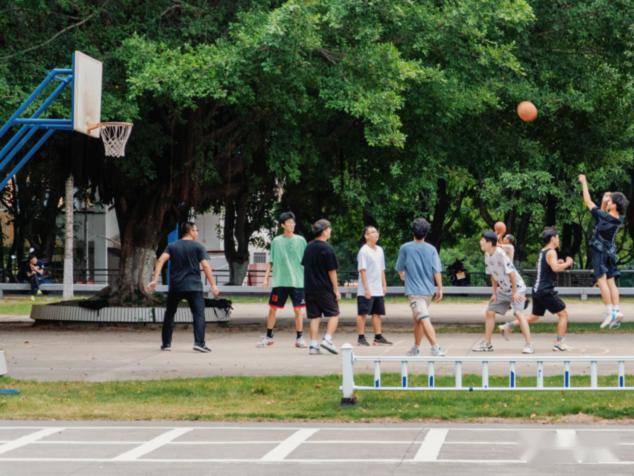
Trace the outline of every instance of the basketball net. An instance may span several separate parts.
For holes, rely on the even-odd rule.
[[[122,122],[103,122],[92,127],[91,129],[98,128],[100,129],[100,135],[104,145],[105,155],[109,157],[121,157],[125,156],[125,147],[131,133],[133,125],[132,123]]]

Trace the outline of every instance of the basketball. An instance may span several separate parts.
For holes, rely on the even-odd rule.
[[[499,237],[502,237],[506,232],[506,226],[503,222],[499,221],[494,224],[494,230]]]
[[[529,101],[523,101],[518,104],[517,109],[517,113],[521,120],[525,122],[530,122],[534,121],[537,117],[538,113],[537,109],[533,103]]]

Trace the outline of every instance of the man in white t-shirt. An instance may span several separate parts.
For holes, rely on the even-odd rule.
[[[358,313],[357,319],[358,345],[363,346],[370,346],[364,335],[367,316],[371,314],[374,333],[373,345],[393,345],[382,335],[381,324],[381,317],[385,315],[385,308],[384,297],[386,292],[385,263],[383,249],[377,245],[379,234],[378,230],[372,226],[367,226],[364,230],[363,239],[365,243],[361,248],[357,256],[359,276],[357,297]]]
[[[526,317],[523,313],[526,306],[526,288],[525,283],[506,253],[498,245],[498,235],[492,231],[485,231],[480,241],[480,249],[484,252],[486,273],[491,279],[493,293],[485,313],[485,337],[472,350],[478,352],[489,352],[494,350],[491,341],[495,325],[495,314],[504,315],[510,308],[518,320],[525,339],[525,346],[522,353],[529,354],[534,353],[531,341],[530,329]]]

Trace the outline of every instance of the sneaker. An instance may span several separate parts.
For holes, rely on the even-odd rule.
[[[41,296],[43,294],[42,290],[38,289],[36,294],[38,295],[36,296]]]
[[[441,357],[445,356],[445,352],[444,351],[440,346],[435,346],[437,347],[432,347],[431,351],[431,355],[435,357]]]
[[[320,348],[318,347],[309,346],[309,355],[320,355],[322,354]]]
[[[160,346],[161,351],[171,351],[171,345],[161,345],[161,348]]]
[[[492,352],[494,349],[492,345],[492,344],[484,342],[486,341],[481,341],[472,348],[473,353],[474,352]]]
[[[321,347],[322,347],[328,351],[333,354],[338,354],[338,352],[336,347],[332,341],[329,341],[325,339],[322,339],[321,343]]]
[[[296,338],[295,341],[294,346],[297,348],[306,348],[307,346],[307,345],[303,337],[298,337],[300,338]]]
[[[604,329],[611,325],[613,321],[616,321],[616,317],[614,313],[607,313],[606,316],[602,322],[600,326],[601,329]]]
[[[257,345],[256,347],[261,348],[265,348],[274,344],[274,339],[266,336],[263,336],[260,341]]]
[[[31,295],[30,299],[32,300],[30,301],[35,301],[35,296],[33,295]]]
[[[523,349],[522,352],[524,354],[532,354],[535,352],[533,346],[530,344],[526,344]]]
[[[610,322],[609,327],[610,329],[614,329],[619,328],[624,317],[623,313],[619,310],[620,311],[615,311],[614,315],[614,319]]]
[[[413,346],[407,353],[406,355],[409,356],[419,356],[420,354],[420,350],[417,346]]]
[[[566,344],[564,340],[560,340],[562,341],[556,341],[553,346],[553,351],[562,351],[562,352],[570,350],[570,347]]]
[[[358,337],[357,345],[360,346],[371,346],[365,337],[365,336],[361,337]]]
[[[511,328],[506,324],[498,325],[498,329],[501,335],[505,340],[509,341],[510,339]]]
[[[378,340],[375,336],[373,343],[374,346],[383,345],[393,345],[393,343],[389,341],[383,336],[381,336]]]
[[[198,352],[205,353],[209,353],[213,351],[206,345],[202,344],[204,345],[194,345],[193,350]]]

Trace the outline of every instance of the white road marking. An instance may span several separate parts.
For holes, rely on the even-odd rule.
[[[576,444],[576,431],[571,429],[556,429],[556,443],[558,448],[574,448]]]
[[[0,448],[0,454],[3,454],[13,450],[30,444],[40,439],[61,431],[65,428],[59,427],[49,427],[10,441],[1,445]]]
[[[115,461],[132,461],[136,460],[142,456],[149,453],[183,435],[193,430],[192,428],[184,427],[174,428],[148,441],[133,449],[119,455],[112,459]]]
[[[293,451],[319,430],[318,428],[305,428],[294,433],[276,447],[262,457],[260,461],[282,461]]]
[[[421,462],[427,462],[436,461],[448,433],[448,429],[431,428],[433,429],[429,429],[413,460]]]

